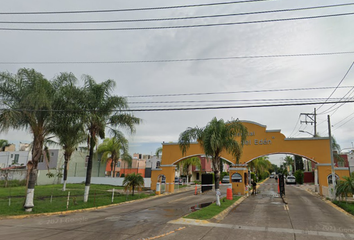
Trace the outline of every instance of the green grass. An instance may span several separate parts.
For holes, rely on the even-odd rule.
[[[217,206],[214,202],[210,205],[197,211],[193,212],[183,218],[197,219],[200,220],[205,220],[213,218],[215,216],[230,206],[240,198],[240,196],[235,197],[234,195],[233,200],[228,200],[225,198],[221,199],[221,206]]]
[[[333,201],[334,205],[335,204],[349,213],[353,215],[354,215],[354,203],[352,202],[348,202],[348,203],[341,201]]]
[[[91,184],[89,199],[87,203],[83,203],[84,188],[85,188],[84,184],[67,184],[67,192],[62,192],[62,184],[59,185],[54,185],[36,186],[35,189],[34,205],[35,205],[31,214],[55,212],[66,211],[66,208],[68,192],[70,191],[70,197],[68,210],[74,210],[95,207],[112,204],[112,192],[108,192],[107,190],[118,189],[123,189],[121,187],[106,185],[97,185]],[[25,214],[23,207],[24,206],[26,187],[11,187],[7,188],[0,188],[0,216],[18,215]],[[151,195],[135,192],[135,196],[115,192],[114,204],[126,201],[149,197]]]

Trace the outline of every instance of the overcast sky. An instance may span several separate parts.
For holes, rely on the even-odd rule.
[[[117,83],[114,94],[128,97],[131,108],[171,106],[185,106],[187,103],[133,103],[135,102],[205,100],[246,100],[263,99],[328,98],[334,89],[247,93],[153,97],[138,98],[131,96],[191,93],[213,93],[279,89],[336,87],[342,79],[354,60],[354,54],[342,54],[315,56],[302,56],[247,58],[224,60],[138,63],[46,64],[3,64],[10,62],[37,62],[130,61],[220,58],[231,57],[285,55],[349,52],[354,50],[354,15],[325,18],[190,28],[152,30],[43,32],[39,31],[10,31],[0,30],[0,70],[15,73],[21,67],[33,68],[51,79],[61,72],[73,72],[79,79],[82,74],[89,74],[98,82],[113,79]],[[143,122],[130,138],[131,152],[152,153],[164,142],[177,141],[179,134],[188,127],[204,126],[214,117],[230,120],[236,118],[258,122],[270,129],[280,129],[286,137],[310,137],[309,133],[299,133],[299,129],[313,133],[313,126],[299,123],[299,113],[313,112],[314,107],[318,108],[318,132],[322,137],[327,135],[327,114],[331,114],[334,135],[343,149],[352,147],[354,126],[353,103],[348,103],[337,109],[340,105],[319,105],[262,108],[145,112],[135,112],[136,116],[142,118]],[[80,14],[14,15],[0,15],[0,21],[71,21],[164,18],[225,14],[338,4],[338,1],[288,1],[270,1],[159,10]],[[242,22],[312,16],[354,12],[354,5],[349,6],[277,13],[245,15],[241,16],[167,21],[93,24],[18,24],[0,23],[0,28],[98,28],[147,27]],[[86,0],[36,1],[12,0],[2,4],[1,12],[58,11],[117,9],[155,7],[217,2],[214,0],[174,1],[155,0],[151,1],[98,1]],[[7,134],[1,133],[1,137],[15,143],[32,141],[30,135],[24,131],[16,132],[11,131]],[[353,68],[339,86],[354,86],[354,69]],[[342,88],[335,91],[331,98],[341,98],[349,92],[352,88]],[[353,97],[354,93],[350,92],[347,96]],[[194,106],[201,103],[188,103]],[[256,104],[266,103],[260,101]]]

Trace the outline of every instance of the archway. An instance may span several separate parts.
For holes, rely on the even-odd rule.
[[[224,152],[221,153],[222,158],[227,159],[233,164],[230,170],[230,175],[236,172],[242,176],[249,171],[246,163],[260,156],[275,154],[295,154],[306,158],[316,163],[316,168],[318,175],[318,179],[319,191],[321,192],[321,186],[328,186],[327,177],[331,172],[331,161],[330,142],[328,137],[298,138],[287,138],[282,134],[280,130],[267,130],[266,126],[252,121],[241,121],[244,126],[248,129],[248,134],[247,139],[244,143],[243,152],[238,164],[231,154]],[[182,159],[191,156],[203,155],[204,152],[200,144],[196,142],[191,144],[185,155],[183,155],[179,147],[178,143],[163,143],[163,152],[161,162],[161,169],[152,172],[152,176],[159,174],[159,171],[166,175],[166,182],[173,182],[175,164]],[[335,168],[336,174],[341,177],[349,175],[349,168]],[[245,194],[244,179],[242,184],[238,184],[239,190],[233,190],[235,193]],[[155,188],[156,182],[152,181],[151,189]],[[237,135],[235,138],[240,139]]]

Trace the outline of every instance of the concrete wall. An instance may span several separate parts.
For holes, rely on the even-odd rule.
[[[15,155],[18,154],[19,156],[18,163],[14,165],[18,166],[25,165],[26,165],[28,160],[29,154],[29,152],[25,151],[10,151],[8,152],[0,152],[0,168],[6,168],[13,164],[13,162],[15,159]]]
[[[122,185],[124,178],[120,178],[102,177],[92,177],[91,180],[91,184],[104,184],[116,186],[122,186]],[[85,182],[85,177],[68,177],[67,183],[80,183]],[[151,179],[149,178],[144,178],[144,187],[146,187],[150,188],[151,186]]]

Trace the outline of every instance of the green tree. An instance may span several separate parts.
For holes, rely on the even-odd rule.
[[[140,173],[136,174],[137,173],[130,173],[132,174],[128,174],[123,181],[123,184],[125,191],[130,190],[132,190],[132,196],[134,196],[134,190],[139,187],[143,187],[144,185],[144,180]]]
[[[303,184],[304,180],[304,174],[303,170],[298,169],[294,174],[296,181],[296,183],[301,184]]]
[[[256,173],[259,178],[259,180],[261,180],[265,178],[270,175],[270,170],[272,169],[272,165],[270,161],[268,156],[262,156],[264,157],[260,157],[253,160],[249,163],[248,162],[248,167],[254,172]]]
[[[344,197],[346,200],[347,202],[347,197],[349,194],[354,195],[354,173],[353,171],[349,177],[344,176],[343,179],[345,180],[340,180],[338,184],[337,182],[336,189],[336,196],[339,197],[339,195],[342,199]]]
[[[84,122],[88,135],[89,154],[85,185],[84,202],[88,201],[89,190],[90,186],[92,169],[92,160],[97,138],[105,139],[105,131],[107,127],[114,138],[117,134],[117,128],[122,127],[130,130],[132,134],[135,130],[135,125],[140,123],[141,120],[126,112],[128,109],[128,105],[126,100],[124,97],[112,96],[111,93],[115,86],[115,82],[112,80],[108,80],[101,83],[96,83],[93,78],[87,75],[84,75],[84,85],[83,89],[84,101],[81,102],[82,106],[82,109],[85,109]]]
[[[196,127],[194,128],[189,128],[180,134],[179,139],[179,145],[183,155],[186,155],[187,150],[190,146],[191,141],[198,141],[204,151],[207,158],[211,158],[212,164],[213,169],[215,177],[215,189],[217,193],[219,190],[220,172],[220,160],[222,151],[226,151],[233,155],[238,163],[242,152],[243,143],[246,139],[247,135],[247,129],[242,124],[239,120],[233,120],[225,122],[222,119],[218,120],[214,117],[205,127],[201,128]],[[219,195],[217,194],[217,205],[220,205]],[[239,143],[235,138],[239,136],[240,138]]]
[[[162,155],[162,147],[158,147],[160,148],[157,148],[155,154],[157,157],[158,159],[161,153]]]
[[[294,169],[298,170],[302,170],[304,169],[304,165],[302,157],[297,155],[294,155],[295,162],[296,168]]]
[[[32,146],[32,160],[27,163],[29,173],[28,177],[26,201],[25,200],[24,208],[28,211],[32,211],[33,205],[34,190],[37,176],[37,166],[39,161],[43,154],[43,146],[45,139],[50,132],[49,127],[52,117],[53,98],[55,91],[51,82],[44,77],[41,73],[37,72],[33,69],[22,68],[18,70],[17,74],[13,74],[6,72],[0,72],[0,95],[2,96],[5,107],[0,114],[0,131],[6,131],[11,128],[20,130],[24,129],[29,131],[32,135],[33,139]]]
[[[9,144],[7,140],[3,139],[0,139],[0,150],[3,151],[4,151],[4,148]]]
[[[187,176],[187,185],[190,180],[191,175],[189,174],[189,170],[190,166],[195,166],[200,168],[201,166],[201,162],[199,157],[193,157],[182,160],[178,163],[179,167],[180,170],[181,168],[183,172],[184,173],[182,174]]]
[[[295,163],[294,159],[290,156],[286,156],[284,160],[285,160],[285,165],[290,167],[291,169],[289,170],[293,172],[295,169]]]
[[[106,138],[103,142],[103,143],[98,146],[97,152],[103,154],[102,159],[103,163],[109,159],[113,160],[111,162],[111,177],[115,177],[114,174],[115,174],[115,170],[118,160],[121,158],[122,161],[126,161],[130,166],[132,162],[132,157],[129,155],[128,150],[129,147],[128,140],[125,138],[123,133],[119,131],[116,131],[116,136],[112,138]]]
[[[64,163],[63,186],[63,191],[66,191],[66,186],[68,171],[68,164],[74,151],[76,150],[80,143],[84,142],[87,137],[84,128],[82,117],[83,114],[80,107],[78,98],[81,97],[81,92],[79,88],[75,86],[77,79],[72,73],[62,73],[54,80],[53,85],[56,90],[55,94],[54,107],[57,111],[53,111],[50,131],[57,137],[58,141],[55,143],[61,146],[64,151]]]

